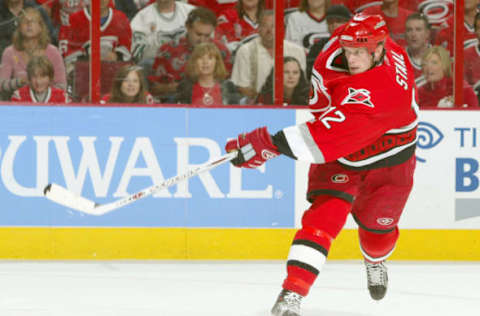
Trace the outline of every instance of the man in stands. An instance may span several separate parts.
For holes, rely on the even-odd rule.
[[[217,40],[213,39],[213,35],[217,24],[217,20],[215,15],[210,9],[199,7],[190,12],[186,21],[185,25],[187,32],[178,39],[164,44],[159,49],[152,68],[152,74],[149,78],[151,85],[150,92],[164,103],[172,102],[173,95],[176,91],[178,84],[185,74],[185,67],[195,45],[208,41],[212,41],[219,49],[228,72],[232,69],[231,55],[227,47]]]
[[[422,60],[425,53],[430,46],[431,48],[431,26],[426,16],[420,13],[413,13],[407,17],[405,29],[406,29],[405,37],[406,43],[406,51],[414,70],[414,74],[416,81],[417,86],[423,78],[422,65]]]
[[[237,87],[239,91],[244,97],[242,103],[250,104],[254,102],[274,64],[273,58],[274,56],[274,12],[271,10],[264,10],[259,21],[259,36],[240,46],[237,51],[234,62],[231,79]],[[304,48],[294,43],[284,40],[284,56],[291,56],[296,58],[304,71],[306,68],[306,56]]]
[[[113,9],[109,7],[109,0],[100,0],[101,32],[100,38],[101,54],[102,61],[128,61],[132,58],[130,54],[132,33],[129,24],[129,20],[123,12]],[[68,25],[61,25],[59,36],[59,47],[65,61],[67,72],[68,74],[73,70],[74,64],[80,57],[87,57],[90,53],[90,32],[89,27],[91,20],[90,6],[88,5],[82,9],[70,15]]]
[[[196,8],[189,4],[173,0],[156,0],[156,2],[148,5],[137,13],[131,22],[131,28],[133,33],[132,46],[132,54],[136,62],[141,64],[147,66],[147,73],[161,45],[179,38],[185,31],[185,22],[190,11]]]

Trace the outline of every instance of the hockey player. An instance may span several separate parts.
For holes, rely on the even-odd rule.
[[[381,300],[387,292],[387,269],[384,263],[394,249],[399,233],[397,225],[413,184],[418,107],[416,103],[413,71],[404,50],[389,38],[385,22],[380,15],[366,15],[358,14],[334,33],[333,43],[319,55],[314,65],[310,106],[315,119],[302,124],[288,127],[271,136],[265,127],[240,135],[226,144],[226,151],[238,151],[238,157],[231,162],[238,167],[255,168],[280,154],[296,159],[311,162],[307,198],[312,204],[302,217],[302,227],[296,234],[290,249],[287,264],[287,276],[283,283],[283,288],[272,310],[274,316],[300,316],[300,302],[308,293],[327,258],[331,244],[344,226],[347,217],[350,212],[359,226],[360,249],[364,257],[370,295],[375,300]]]

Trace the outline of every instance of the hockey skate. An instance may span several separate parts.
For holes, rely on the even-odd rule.
[[[385,295],[387,290],[388,284],[388,278],[387,269],[383,261],[378,263],[372,263],[365,260],[364,262],[366,267],[368,285],[368,289],[370,293],[371,298],[375,300],[381,300]]]
[[[279,295],[276,302],[271,311],[272,316],[300,316],[300,306],[303,296],[291,291],[283,289]]]

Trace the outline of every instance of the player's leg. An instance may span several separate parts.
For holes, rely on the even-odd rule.
[[[352,214],[359,227],[359,239],[361,251],[363,255],[367,272],[368,289],[372,298],[378,301],[385,296],[388,286],[388,276],[385,261],[393,252],[399,236],[399,231],[397,225],[413,185],[413,173],[415,166],[415,156],[408,161],[397,166],[369,171],[364,179],[364,184],[353,207]]]
[[[360,246],[364,259],[367,275],[367,285],[371,297],[375,300],[381,300],[385,296],[388,286],[388,275],[385,261],[393,252],[399,234],[397,226],[394,230],[382,233],[370,231],[360,227],[359,230],[359,236]]]
[[[309,191],[314,200],[311,206],[302,216],[302,227],[296,234],[291,246],[287,262],[287,276],[282,285],[283,289],[278,298],[272,310],[272,314],[284,316],[289,315],[299,315],[301,299],[307,295],[327,258],[330,246],[341,230],[351,209],[351,203],[354,199],[355,185],[357,178],[353,173],[349,176],[338,164],[320,168],[310,172]],[[335,180],[342,178],[342,181],[332,181],[333,176]]]
[[[296,233],[290,249],[287,261],[287,276],[283,284],[283,289],[278,298],[277,302],[272,310],[272,315],[300,315],[300,302],[303,297],[307,295],[310,289],[318,275],[327,257],[331,244],[343,227],[350,210],[351,206],[349,202],[332,196],[320,196],[304,214],[302,220],[302,228]]]

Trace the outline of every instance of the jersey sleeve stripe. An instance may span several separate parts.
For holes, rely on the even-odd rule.
[[[298,160],[305,161],[313,163],[324,163],[325,159],[323,154],[318,147],[313,138],[306,124],[301,124],[299,125],[293,126],[283,129],[283,132],[290,148],[292,152]]]
[[[123,61],[127,61],[131,59],[131,54],[127,47],[123,46],[119,46],[115,48],[115,51],[123,55]]]

